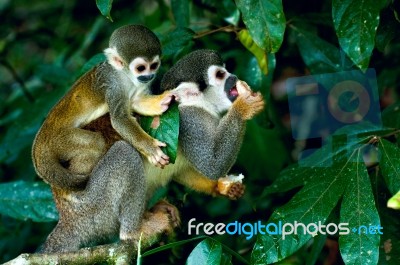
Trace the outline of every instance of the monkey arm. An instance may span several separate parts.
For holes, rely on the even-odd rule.
[[[149,150],[153,145],[153,140],[140,126],[136,119],[130,115],[129,99],[125,92],[120,88],[113,87],[107,90],[105,95],[107,103],[109,107],[111,123],[112,127],[118,132],[121,137],[137,149],[141,153],[146,156],[149,156],[150,151]]]
[[[168,109],[168,106],[172,99],[172,94],[169,92],[171,91],[167,91],[160,95],[144,95],[133,101],[132,106],[132,108],[135,112],[145,116],[153,116],[160,115]]]
[[[181,125],[179,142],[186,157],[193,165],[196,169],[209,178],[216,180],[220,177],[225,176],[234,163],[241,146],[245,130],[245,123],[243,119],[236,109],[233,106],[224,117],[220,120],[201,108],[190,106],[180,106],[180,113]]]

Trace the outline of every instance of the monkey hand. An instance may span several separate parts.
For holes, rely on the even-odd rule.
[[[174,93],[170,91],[165,91],[163,94],[159,95],[152,95],[140,97],[140,98],[132,101],[131,106],[132,110],[137,113],[146,116],[158,116],[164,113],[168,108],[174,97]]]
[[[168,91],[166,92],[165,92],[161,95],[162,97],[160,103],[160,109],[162,112],[160,114],[164,113],[168,108],[174,97],[174,94],[172,92]]]
[[[180,225],[180,218],[178,209],[176,207],[164,200],[160,200],[148,211],[144,213],[140,229],[133,234],[127,241],[138,242],[141,237],[143,242],[146,244],[146,240],[150,242],[164,233],[168,235],[173,234],[175,228]]]
[[[240,114],[244,120],[249,120],[259,113],[264,109],[265,103],[262,96],[260,92],[253,92],[249,87],[244,81],[238,81],[236,86],[238,90],[239,95],[233,104],[233,106]]]
[[[229,175],[223,178],[219,178],[218,181],[216,189],[218,194],[225,196],[232,200],[235,200],[243,196],[245,190],[245,186],[242,182],[242,179],[245,177],[241,174],[237,175],[239,176],[235,176]]]
[[[150,210],[150,212],[154,213],[161,212],[168,215],[170,222],[173,228],[180,226],[181,222],[179,212],[177,208],[173,205],[168,202],[169,201],[163,200],[159,200]]]
[[[165,143],[161,142],[156,139],[153,139],[152,148],[150,148],[151,150],[147,152],[143,152],[143,155],[147,158],[149,162],[157,167],[163,168],[167,165],[169,164],[169,157],[162,151],[160,147],[165,147],[166,145]]]

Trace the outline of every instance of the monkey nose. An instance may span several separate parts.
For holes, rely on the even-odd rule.
[[[149,75],[142,75],[138,77],[138,80],[143,83],[146,83],[152,80],[155,76],[155,74],[151,74]]]

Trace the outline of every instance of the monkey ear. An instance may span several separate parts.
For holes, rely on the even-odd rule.
[[[123,60],[115,48],[108,48],[104,50],[104,54],[106,55],[109,65],[110,64],[117,70],[122,70],[124,67],[124,62]]]

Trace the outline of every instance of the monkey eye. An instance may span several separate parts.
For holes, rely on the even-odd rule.
[[[150,66],[150,69],[153,70],[157,69],[158,65],[159,65],[158,62],[154,62],[156,63],[152,63]]]
[[[146,68],[144,65],[140,65],[136,67],[136,70],[139,72],[143,72]]]
[[[225,76],[225,72],[221,70],[218,70],[216,73],[216,78],[219,79],[223,79]]]

